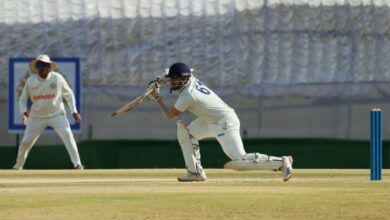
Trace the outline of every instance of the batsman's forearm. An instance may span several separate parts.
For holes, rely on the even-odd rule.
[[[164,116],[167,119],[171,119],[175,117],[169,109],[162,100],[161,97],[159,100],[158,98],[155,102],[157,105],[160,111]]]

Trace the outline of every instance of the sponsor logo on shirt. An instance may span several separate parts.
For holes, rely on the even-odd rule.
[[[50,84],[50,88],[54,89],[55,87],[56,89],[57,84],[56,86],[56,82],[55,84],[54,82]]]
[[[51,99],[55,98],[55,94],[44,94],[40,95],[34,95],[33,98],[35,100],[42,100]]]

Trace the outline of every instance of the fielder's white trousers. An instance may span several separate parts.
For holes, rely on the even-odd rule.
[[[190,123],[188,127],[189,133],[193,136],[198,140],[211,137],[215,137],[217,139],[226,155],[232,160],[236,160],[244,158],[246,154],[240,134],[240,122],[236,114],[230,114],[219,120],[216,124],[211,124],[199,118]]]
[[[13,167],[16,169],[21,169],[24,165],[27,157],[32,147],[45,129],[45,128],[49,126],[53,128],[60,137],[65,145],[68,153],[72,162],[74,166],[81,165],[81,162],[76,143],[70,127],[70,125],[66,115],[62,114],[57,115],[49,118],[44,118],[30,117],[27,123],[25,132],[22,140],[19,146],[18,153],[15,166]]]

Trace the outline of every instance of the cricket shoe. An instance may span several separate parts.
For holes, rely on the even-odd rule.
[[[13,168],[13,170],[23,170],[23,167],[20,167],[16,165],[14,165]]]
[[[80,164],[76,165],[73,169],[79,170],[83,170],[84,168],[84,166]]]
[[[281,170],[283,173],[283,181],[286,182],[292,177],[293,170],[292,163],[293,165],[293,160],[292,156],[283,156],[283,165],[281,169]]]
[[[188,172],[186,175],[178,177],[177,180],[180,182],[190,182],[197,181],[201,182],[207,180],[207,177],[204,171],[200,172],[202,173],[192,173]]]

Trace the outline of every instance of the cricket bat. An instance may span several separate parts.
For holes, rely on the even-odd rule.
[[[119,109],[112,113],[111,112],[111,116],[115,116],[123,114],[133,109],[139,105],[140,104],[144,102],[145,98],[147,98],[147,96],[153,92],[153,89],[148,89],[148,90],[129,103],[125,105]]]

